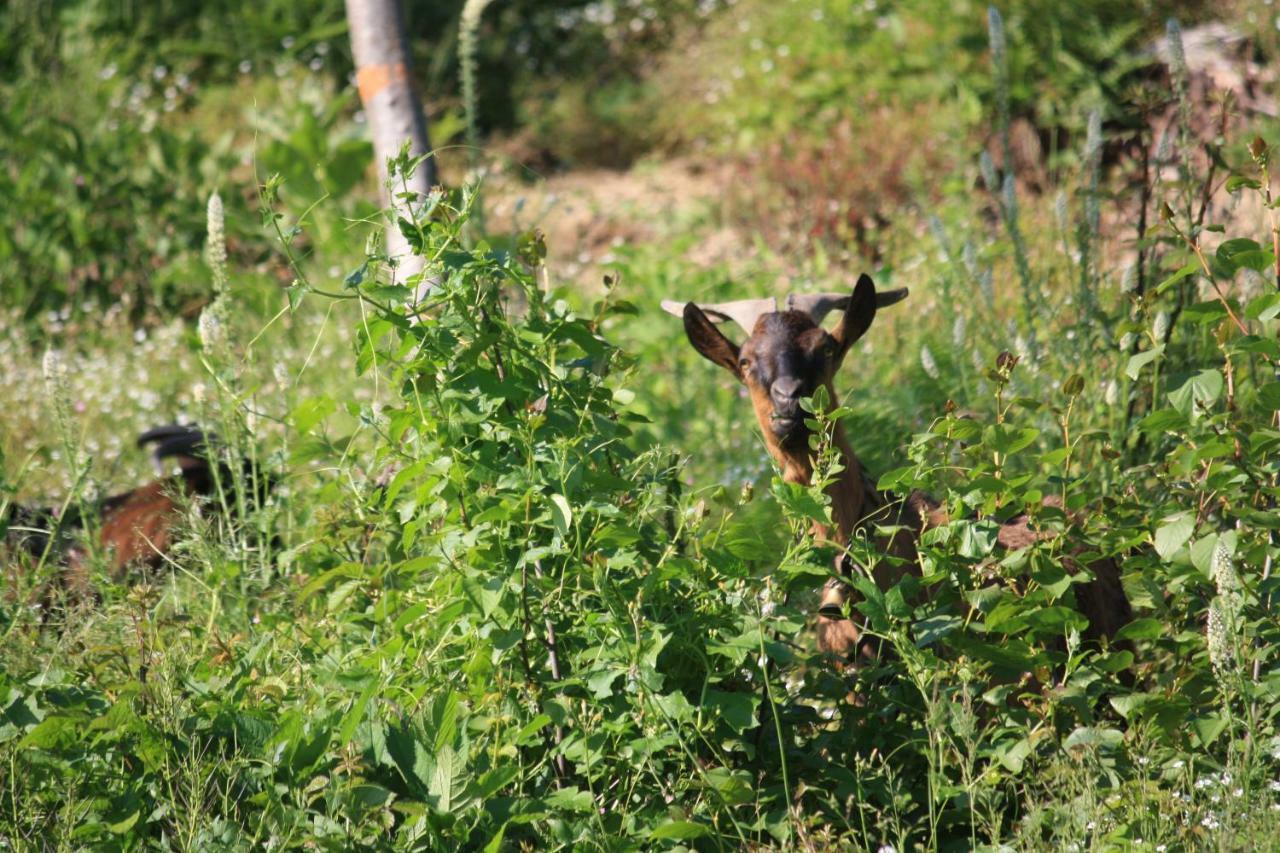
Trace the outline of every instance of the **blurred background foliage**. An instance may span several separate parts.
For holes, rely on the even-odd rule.
[[[527,178],[569,168],[625,167],[647,156],[709,156],[738,165],[728,216],[778,239],[825,239],[867,247],[893,209],[940,193],[939,175],[953,175],[990,128],[984,120],[995,105],[982,2],[772,2],[753,0],[645,0],[578,2],[519,0],[485,8],[478,33],[475,117],[490,151]],[[269,276],[266,247],[253,223],[257,184],[276,171],[287,177],[286,197],[301,213],[323,194],[340,200],[329,226],[370,213],[369,169],[340,1],[27,0],[0,11],[0,189],[7,201],[0,213],[0,299],[27,315],[123,300],[139,318],[150,308],[195,310],[199,290],[193,283],[200,209],[210,190],[223,186],[236,228],[231,251]],[[1089,108],[1120,118],[1137,84],[1153,77],[1151,44],[1171,14],[1188,25],[1215,14],[1239,21],[1263,55],[1275,42],[1264,12],[1189,0],[1070,4],[1015,0],[998,4],[1008,25],[1009,113],[1025,120],[1048,153],[1068,150]],[[458,149],[463,121],[457,40],[461,2],[407,2],[406,12],[420,83],[449,178],[457,180],[469,158]]]

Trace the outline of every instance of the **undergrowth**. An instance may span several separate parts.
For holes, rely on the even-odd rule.
[[[840,421],[884,489],[929,491],[954,519],[921,537],[919,576],[886,591],[859,577],[855,615],[892,650],[873,664],[840,673],[814,652],[814,591],[829,577],[832,553],[806,535],[830,511],[825,493],[773,477],[748,426],[748,401],[720,384],[655,307],[658,296],[709,299],[775,289],[763,271],[732,282],[726,269],[695,269],[665,245],[624,249],[597,299],[554,282],[540,234],[484,235],[473,218],[482,197],[475,186],[434,193],[402,227],[436,284],[422,299],[390,273],[376,243],[335,274],[307,255],[344,237],[335,225],[286,198],[354,184],[359,143],[315,129],[269,142],[268,159],[318,151],[328,171],[268,178],[257,205],[288,271],[284,295],[266,289],[224,243],[221,204],[210,206],[208,233],[181,236],[211,267],[200,324],[144,328],[137,348],[104,360],[84,342],[47,359],[48,386],[33,368],[8,385],[2,507],[37,494],[90,506],[108,484],[139,476],[101,468],[147,420],[181,414],[216,428],[231,447],[275,471],[281,486],[258,507],[188,506],[187,532],[164,573],[112,580],[101,554],[90,555],[96,601],[57,594],[57,564],[7,553],[0,607],[0,836],[10,847],[527,847],[1168,849],[1269,847],[1280,828],[1280,743],[1273,611],[1280,357],[1271,147],[1251,134],[1205,140],[1181,126],[1141,191],[1106,196],[1103,120],[1085,113],[1080,147],[1045,197],[1030,195],[1007,163],[975,151],[952,192],[910,228],[885,228],[880,285],[913,288],[853,353],[839,411],[813,405],[820,478],[835,473],[829,431]],[[1117,561],[1135,617],[1112,639],[1092,643],[1074,594],[1103,559]],[[839,289],[840,277],[820,247],[786,277],[788,289]],[[1012,553],[996,548],[999,522],[1024,513],[1049,536]],[[864,571],[885,557],[859,539],[850,553]],[[119,311],[101,321],[108,340],[127,328]],[[45,335],[3,349],[16,362]],[[109,430],[84,426],[110,408]]]

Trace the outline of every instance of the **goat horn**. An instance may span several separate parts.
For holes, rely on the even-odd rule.
[[[821,324],[826,315],[832,311],[847,309],[851,296],[847,293],[821,293],[817,294],[793,294],[788,296],[785,303],[785,309],[807,313],[816,324]],[[907,297],[909,291],[905,288],[876,292],[876,305],[878,309],[894,304]]]
[[[749,335],[754,332],[755,325],[760,316],[778,311],[777,300],[773,297],[762,299],[755,299],[711,304],[695,303],[713,323],[721,323],[731,319]],[[665,311],[676,316],[682,316],[686,303],[673,300],[663,300],[661,306]]]

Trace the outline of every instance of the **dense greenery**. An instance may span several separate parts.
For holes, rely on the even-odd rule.
[[[1256,117],[1216,126],[1190,92],[1178,49],[1167,67],[1136,53],[1153,35],[1181,44],[1165,14],[1204,11],[1150,3],[1126,18],[1102,3],[1060,21],[1057,3],[936,11],[930,3],[785,5],[692,8],[652,42],[626,43],[628,100],[613,128],[685,152],[698,139],[729,164],[731,196],[688,205],[664,198],[660,222],[604,259],[606,282],[564,280],[541,231],[495,227],[491,213],[518,193],[492,177],[434,193],[404,230],[437,285],[420,300],[381,258],[364,141],[340,61],[340,4],[317,4],[312,18],[269,2],[227,28],[239,4],[159,4],[129,19],[108,3],[78,2],[5,18],[8,33],[57,17],[57,38],[4,52],[17,95],[50,57],[66,60],[53,116],[11,98],[0,111],[17,128],[0,174],[19,201],[0,241],[7,304],[0,504],[84,502],[145,477],[129,443],[136,430],[179,416],[216,427],[230,447],[278,473],[281,483],[261,507],[244,501],[248,483],[225,483],[230,510],[193,506],[169,572],[111,581],[101,553],[91,559],[100,601],[59,595],[57,561],[0,551],[0,840],[16,848],[474,847],[1268,848],[1280,830],[1280,641],[1272,608],[1280,463],[1280,300],[1272,171],[1277,128]],[[813,649],[814,592],[830,574],[832,552],[806,535],[830,511],[823,490],[782,484],[759,447],[746,400],[690,348],[656,301],[838,288],[871,254],[880,286],[911,286],[910,300],[883,312],[838,382],[843,407],[814,417],[820,474],[835,473],[829,427],[839,421],[883,489],[930,492],[954,519],[922,536],[917,577],[885,591],[859,576],[857,614],[891,651],[875,664],[841,674]],[[486,52],[541,15],[591,25],[509,97],[526,106],[618,46],[601,5],[516,4],[480,33]],[[1116,639],[1093,645],[1074,595],[1097,559],[1117,560],[1135,616]],[[710,101],[682,75],[744,50],[770,54],[771,69]],[[1006,157],[1019,118],[1062,133],[1034,177]],[[92,66],[129,34],[174,26],[162,60],[135,47],[104,80]],[[322,68],[241,75],[223,54],[274,63],[283,37]],[[1154,114],[1173,118],[1147,169],[1117,153]],[[1023,512],[1048,536],[1013,553],[995,546],[998,523]],[[548,114],[590,149],[573,104],[606,95],[572,87]],[[94,110],[88,79],[152,125],[148,129]],[[694,251],[727,228],[739,242],[722,262]],[[165,79],[182,72],[197,89],[166,112]],[[632,128],[645,98],[665,98],[662,123]],[[1166,104],[1141,100],[1152,73],[1171,80]],[[862,538],[850,548],[861,573],[883,557]],[[811,214],[846,192],[858,202],[817,223]],[[480,77],[513,92],[513,75],[482,64]],[[163,85],[131,103],[136,73]],[[906,139],[921,141],[919,159],[890,160]],[[849,104],[842,74],[864,80],[860,102]],[[454,8],[431,38],[451,39]],[[201,320],[161,319],[168,305]],[[58,316],[68,297],[93,304]]]

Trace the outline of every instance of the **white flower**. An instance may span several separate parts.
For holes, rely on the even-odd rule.
[[[932,353],[928,346],[924,345],[921,349],[920,356],[920,360],[922,368],[929,377],[936,380],[940,375],[940,371]]]

